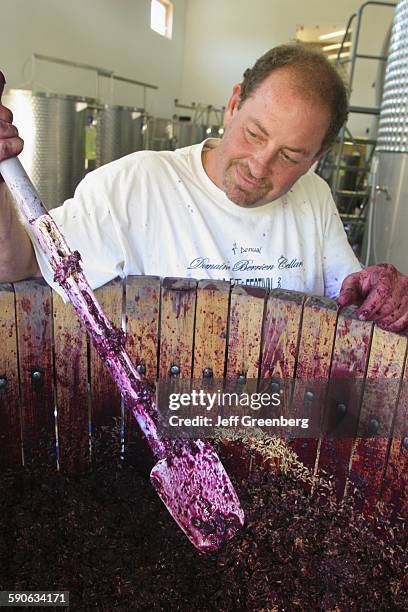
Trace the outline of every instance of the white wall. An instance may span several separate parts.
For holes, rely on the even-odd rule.
[[[174,113],[173,99],[179,96],[182,78],[186,0],[174,0],[173,40],[169,40],[150,30],[150,0],[1,0],[0,43],[0,67],[5,74],[9,87],[30,87],[30,56],[35,52],[94,65],[114,70],[117,74],[158,85],[160,90],[147,93],[147,105],[149,111],[169,117]],[[35,74],[35,89],[95,97],[96,81],[94,73],[36,61]],[[131,85],[126,85],[116,82],[113,103],[141,106],[143,102],[142,90]],[[100,79],[101,92],[105,101],[109,101],[109,84],[107,79]]]
[[[173,99],[188,103],[195,101],[221,106],[226,103],[233,84],[240,81],[244,69],[253,64],[257,57],[273,46],[294,39],[297,25],[345,25],[350,14],[360,6],[361,0],[174,0],[173,40],[169,41],[149,29],[150,0],[19,0],[1,0],[0,45],[0,68],[5,72],[9,87],[30,86],[30,58],[33,51],[112,69],[118,74],[159,85],[160,90],[147,94],[147,109],[156,114],[170,117],[174,112]],[[94,97],[96,90],[95,73],[67,68],[37,61],[35,69],[35,89],[77,94]],[[381,48],[385,33],[392,18],[392,11],[381,7],[368,7],[363,25],[360,52],[377,53]],[[375,105],[373,83],[376,78],[377,63],[362,59],[357,66],[352,102],[361,105]],[[116,82],[113,103],[141,106],[143,102],[142,89]],[[357,116],[352,119],[361,134],[372,123],[369,117]],[[103,101],[110,102],[108,79],[99,79]]]
[[[361,6],[362,0],[188,0],[186,19],[186,32],[183,76],[180,100],[188,103],[192,101],[213,104],[219,106],[225,105],[234,83],[240,82],[244,70],[253,64],[257,58],[273,46],[294,40],[297,25],[314,26],[336,25],[345,26],[350,15]],[[369,7],[365,9],[362,25],[359,52],[366,54],[378,54],[381,49],[385,34],[392,20],[393,10],[382,7]],[[371,60],[358,60],[351,102],[356,105],[375,106],[375,91],[372,85],[376,78],[378,63]],[[353,133],[364,134],[371,123],[371,117],[359,115],[352,118]]]

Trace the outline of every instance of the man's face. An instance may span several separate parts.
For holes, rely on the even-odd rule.
[[[209,176],[226,194],[231,201],[242,207],[255,207],[277,199],[288,191],[300,176],[301,177],[321,155],[321,144],[326,133],[330,119],[329,113],[325,106],[303,93],[299,93],[294,84],[294,75],[284,67],[271,74],[238,109],[240,86],[235,86],[225,114],[225,134],[220,144],[215,150],[213,170],[209,167]]]

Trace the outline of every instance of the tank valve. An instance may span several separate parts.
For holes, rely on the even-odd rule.
[[[381,193],[385,194],[386,197],[386,201],[390,201],[391,199],[391,197],[388,188],[383,186],[377,185],[375,187],[375,192],[377,193]]]

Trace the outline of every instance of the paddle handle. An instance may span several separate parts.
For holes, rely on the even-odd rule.
[[[132,411],[149,444],[156,459],[162,459],[166,453],[165,445],[159,437],[156,426],[158,414],[153,392],[139,375],[124,347],[124,338],[122,330],[118,329],[106,316],[96,298],[83,272],[80,262],[80,254],[70,250],[58,227],[42,203],[36,190],[18,158],[13,157],[0,161],[0,172],[13,196],[14,205],[22,215],[28,230],[40,247],[54,272],[54,281],[58,282],[68,296],[77,314],[83,323],[100,357],[106,364],[128,407]],[[5,82],[4,75],[0,71],[0,102]]]

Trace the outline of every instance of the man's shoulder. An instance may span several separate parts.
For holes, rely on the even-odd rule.
[[[316,174],[315,171],[309,170],[297,181],[294,187],[302,188],[307,190],[309,189],[315,192],[319,192],[322,196],[327,197],[330,193],[330,188],[326,181],[321,177]]]
[[[87,175],[88,180],[109,183],[126,180],[133,180],[135,177],[142,178],[154,172],[156,177],[158,172],[188,165],[192,147],[186,147],[175,151],[165,150],[158,151],[148,150],[138,151],[104,165]]]
[[[324,226],[331,214],[336,213],[337,209],[333,199],[329,185],[320,177],[314,173],[309,171],[297,180],[286,196],[289,205],[295,216],[302,216],[303,220],[310,219],[315,224],[317,220]]]
[[[307,204],[315,210],[326,210],[331,208],[333,200],[330,187],[325,180],[313,172],[309,171],[298,179],[289,191],[289,195],[296,206],[299,202]]]
[[[96,176],[108,175],[112,176],[128,172],[134,170],[141,170],[146,167],[152,167],[159,166],[166,163],[170,163],[177,157],[174,151],[163,151],[143,150],[141,151],[134,152],[104,165],[97,169],[92,173]]]

